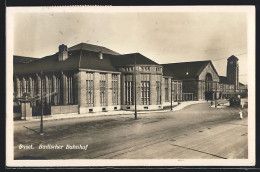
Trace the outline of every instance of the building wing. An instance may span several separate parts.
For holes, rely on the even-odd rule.
[[[211,62],[212,61],[195,61],[193,62],[188,62],[176,63],[162,64],[163,67],[165,72],[169,74],[170,71],[177,79],[197,79],[200,74],[205,67],[206,67],[210,62],[216,73],[216,71],[214,67]]]
[[[219,76],[220,82],[220,84],[233,84],[227,77],[223,76]]]

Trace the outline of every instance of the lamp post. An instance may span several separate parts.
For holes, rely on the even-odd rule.
[[[44,135],[43,126],[43,84],[42,73],[42,69],[41,72],[41,116],[40,131],[40,135]]]
[[[171,80],[171,112],[173,107],[172,106],[172,77]]]
[[[137,118],[137,112],[136,97],[136,55],[135,53],[134,60],[134,97],[135,111],[134,113],[135,117],[135,121]]]

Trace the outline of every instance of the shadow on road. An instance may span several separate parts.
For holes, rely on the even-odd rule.
[[[23,126],[23,127],[36,133],[36,134],[40,134],[39,131],[37,131],[33,129],[29,128],[25,126]]]

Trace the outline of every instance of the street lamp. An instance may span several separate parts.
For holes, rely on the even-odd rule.
[[[171,112],[173,107],[172,106],[172,77],[171,80]]]

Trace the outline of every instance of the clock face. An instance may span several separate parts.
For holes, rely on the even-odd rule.
[[[230,64],[233,64],[233,61],[230,61]]]

